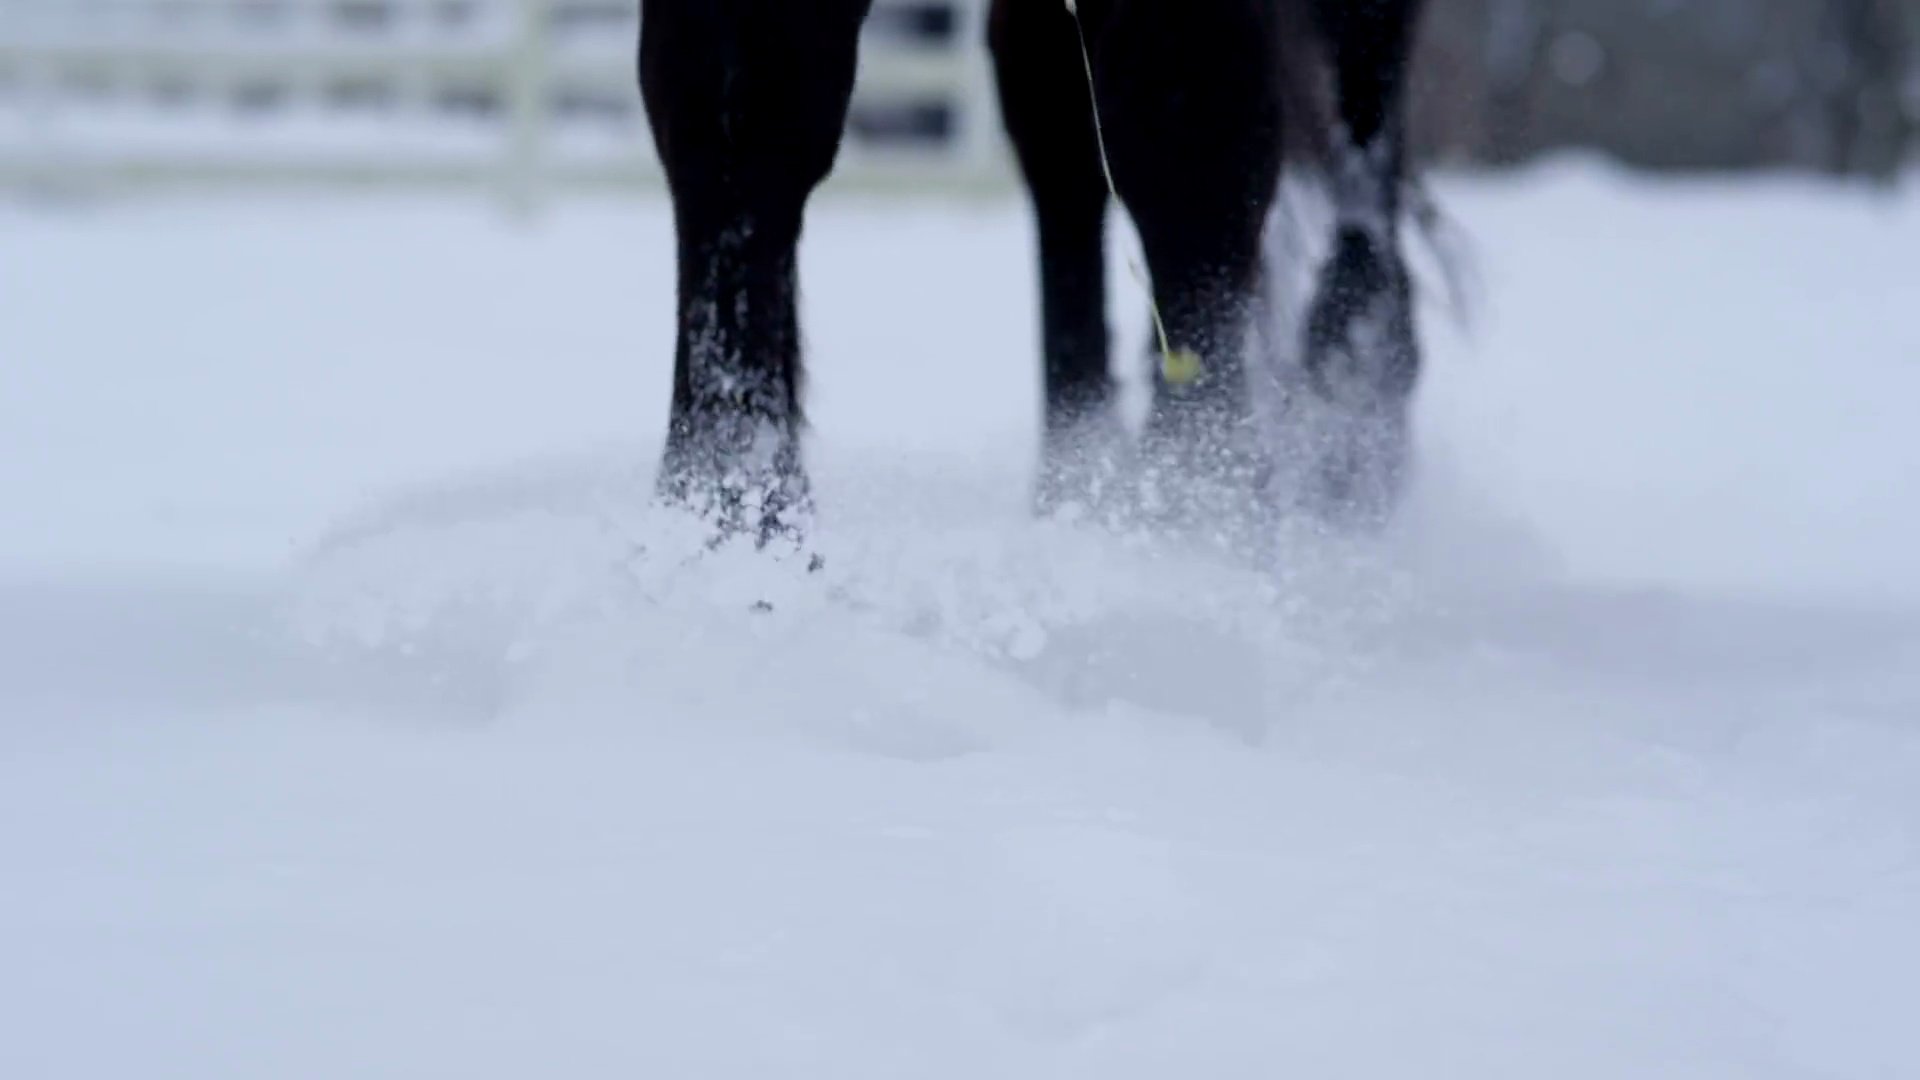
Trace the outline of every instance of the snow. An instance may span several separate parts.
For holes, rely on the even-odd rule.
[[[804,256],[825,571],[723,549],[643,498],[666,411],[671,223],[661,203],[568,203],[534,229],[508,227],[482,205],[388,197],[0,207],[0,1076],[491,1076],[1872,1078],[1906,1076],[1920,1056],[1909,1013],[1920,979],[1920,441],[1912,433],[1920,334],[1910,319],[1920,198],[1781,181],[1651,183],[1571,161],[1510,178],[1443,180],[1440,194],[1471,240],[1479,288],[1468,328],[1428,312],[1432,357],[1418,417],[1420,485],[1401,527],[1377,543],[1293,537],[1272,573],[1024,514],[1037,416],[1030,244],[1018,204],[822,198]],[[1117,269],[1115,321],[1127,356],[1142,355],[1142,304]]]

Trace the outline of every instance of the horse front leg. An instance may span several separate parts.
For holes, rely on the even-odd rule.
[[[1143,449],[1149,471],[1148,508],[1227,536],[1259,521],[1267,462],[1256,425],[1247,361],[1249,336],[1262,276],[1261,237],[1281,168],[1280,75],[1274,61],[1277,16],[1269,1],[1172,3],[1161,0],[1115,0],[1097,41],[1094,65],[1113,178],[1140,236],[1152,282],[1157,339],[1152,404]]]
[[[1409,450],[1408,411],[1420,364],[1410,277],[1403,254],[1399,228],[1406,169],[1405,97],[1415,28],[1423,0],[1316,0],[1315,17],[1334,71],[1337,113],[1328,162],[1336,212],[1331,254],[1320,271],[1307,316],[1304,367],[1314,396],[1319,459],[1303,496],[1322,516],[1378,524],[1390,511],[1403,484]]]
[[[1092,105],[1073,16],[1062,3],[1039,0],[995,0],[989,19],[989,36],[1003,121],[1016,155],[1033,211],[1039,252],[1044,410],[1042,460],[1035,505],[1042,514],[1074,507],[1097,507],[1114,500],[1123,433],[1109,363],[1109,330],[1106,319],[1105,226],[1110,196],[1102,170]],[[1081,16],[1096,25],[1104,2],[1081,3]]]
[[[678,269],[674,383],[666,448],[657,484],[663,498],[711,518],[724,535],[751,534],[758,543],[800,536],[811,513],[810,487],[800,453],[802,365],[797,309],[796,256],[807,199],[833,167],[854,82],[859,31],[871,0],[644,0],[640,49],[640,86],[674,206]]]

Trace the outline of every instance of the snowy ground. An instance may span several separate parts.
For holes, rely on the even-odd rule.
[[[658,204],[575,204],[531,232],[505,227],[482,206],[393,200],[0,207],[0,1077],[811,1077],[1896,1078],[1920,1071],[1912,1003],[1920,993],[1920,379],[1920,189],[1881,197],[1792,183],[1653,185],[1565,164],[1524,178],[1442,185],[1478,257],[1479,314],[1466,332],[1433,315],[1431,373],[1421,405],[1422,487],[1398,535],[1368,546],[1301,541],[1272,575],[1025,517],[1036,408],[1029,245],[1018,206],[822,202],[805,251],[826,574],[698,547],[640,498],[664,416],[669,335],[669,220]],[[1140,330],[1139,298],[1119,284],[1117,326]]]

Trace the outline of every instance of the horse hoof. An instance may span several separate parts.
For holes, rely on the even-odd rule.
[[[1334,252],[1321,271],[1308,317],[1304,365],[1312,388],[1324,401],[1356,411],[1378,408],[1384,403],[1404,401],[1412,393],[1419,362],[1413,319],[1411,282],[1406,266],[1391,244],[1350,228],[1338,236]]]
[[[1303,507],[1324,523],[1342,531],[1368,533],[1384,528],[1392,519],[1404,487],[1410,452],[1407,425],[1403,410],[1337,415],[1327,418],[1318,439],[1302,493]]]
[[[1093,521],[1114,525],[1131,511],[1139,466],[1130,438],[1118,418],[1104,417],[1064,436],[1050,437],[1042,458],[1032,503],[1037,517],[1071,521]]]
[[[715,477],[670,470],[662,473],[657,496],[663,504],[681,509],[708,523],[714,531],[707,548],[715,550],[742,538],[750,538],[757,550],[780,545],[800,550],[812,528],[813,502],[804,472],[763,470],[753,474],[732,472]]]

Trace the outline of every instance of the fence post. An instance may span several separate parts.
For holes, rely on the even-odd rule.
[[[502,166],[501,191],[507,210],[516,217],[529,218],[538,212],[543,197],[544,161],[551,110],[549,98],[549,74],[551,39],[550,0],[516,0],[519,18],[507,60],[507,88],[509,124],[508,144]]]

